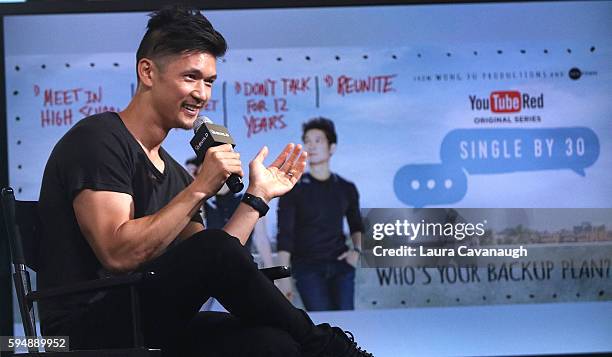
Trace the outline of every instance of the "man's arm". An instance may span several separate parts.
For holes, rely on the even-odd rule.
[[[361,240],[362,242],[362,233],[359,231],[358,231],[351,234],[351,239],[353,243],[353,248],[356,250],[361,251],[362,249]]]
[[[336,258],[339,260],[345,259],[347,263],[356,268],[358,262],[361,250],[361,232],[358,231],[351,234],[351,239],[353,243],[353,249],[349,249]]]
[[[301,151],[301,145],[288,144],[272,164],[267,168],[263,165],[263,161],[269,152],[266,146],[262,149],[251,162],[249,166],[249,186],[246,192],[263,199],[266,204],[273,198],[283,195],[294,187],[305,169],[307,153]],[[223,228],[228,234],[238,238],[244,246],[255,225],[259,217],[259,212],[242,201],[230,219]]]
[[[124,193],[105,191],[82,190],[73,201],[76,217],[82,232],[99,260],[106,269],[118,272],[134,270],[142,263],[160,255],[166,248],[187,226],[205,196],[188,188],[178,195],[167,205],[155,214],[136,219],[133,218],[134,206],[132,196]],[[198,227],[194,224],[188,228],[195,231]]]
[[[180,242],[192,236],[197,233],[206,229],[205,225],[202,224],[198,222],[193,221],[189,221],[187,225],[179,234],[177,238]]]
[[[346,213],[347,220],[351,234],[351,239],[353,243],[353,249],[347,251],[341,254],[337,259],[339,260],[346,259],[346,262],[356,268],[358,262],[361,250],[363,225],[360,213],[358,192],[354,184],[351,183],[349,193],[349,207]]]
[[[123,193],[104,191],[83,190],[74,198],[73,205],[78,223],[82,232],[103,266],[110,271],[124,272],[133,270],[143,263],[160,255],[171,242],[180,234],[185,235],[191,232],[197,232],[198,225],[188,225],[191,219],[206,198],[210,197],[223,183],[231,173],[242,175],[239,154],[232,152],[231,145],[223,145],[209,149],[204,161],[202,170],[191,184],[170,201],[170,203],[154,214],[136,219],[134,219],[134,202],[130,195]]]
[[[222,229],[228,233],[228,234],[239,239],[242,245],[245,245],[253,229],[259,218],[259,212],[243,202],[241,202],[229,220]],[[254,190],[249,187],[246,192],[254,195],[263,199],[266,204],[269,202],[269,198],[263,196],[263,195],[255,193],[260,191]]]

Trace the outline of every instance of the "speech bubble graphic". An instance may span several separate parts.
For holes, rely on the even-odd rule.
[[[400,168],[395,175],[394,180],[394,191],[398,199],[404,203],[419,208],[426,206],[424,205],[454,203],[460,201],[465,195],[467,191],[467,176],[461,167],[451,164],[410,164]]]
[[[594,164],[599,157],[600,147],[599,139],[594,131],[585,127],[569,127],[565,128],[509,129],[457,129],[448,133],[443,140],[440,155],[443,163],[465,168],[469,174],[485,174],[540,170],[569,169],[584,177],[584,169]]]

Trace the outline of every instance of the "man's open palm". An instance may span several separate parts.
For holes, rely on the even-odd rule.
[[[265,145],[249,164],[250,172],[250,184],[256,187],[267,200],[281,196],[291,190],[298,181],[305,170],[306,165],[307,153],[302,150],[302,146],[289,143],[283,150],[270,166],[266,168],[263,163],[269,151]]]

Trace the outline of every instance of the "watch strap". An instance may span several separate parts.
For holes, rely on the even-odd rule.
[[[259,213],[259,217],[261,217],[265,216],[269,209],[269,206],[261,198],[248,193],[245,193],[243,196],[241,201],[255,209]]]

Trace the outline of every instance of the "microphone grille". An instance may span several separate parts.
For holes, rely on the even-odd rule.
[[[209,118],[206,116],[199,116],[194,123],[193,129],[195,134],[204,123],[209,124],[213,123],[213,121]]]

